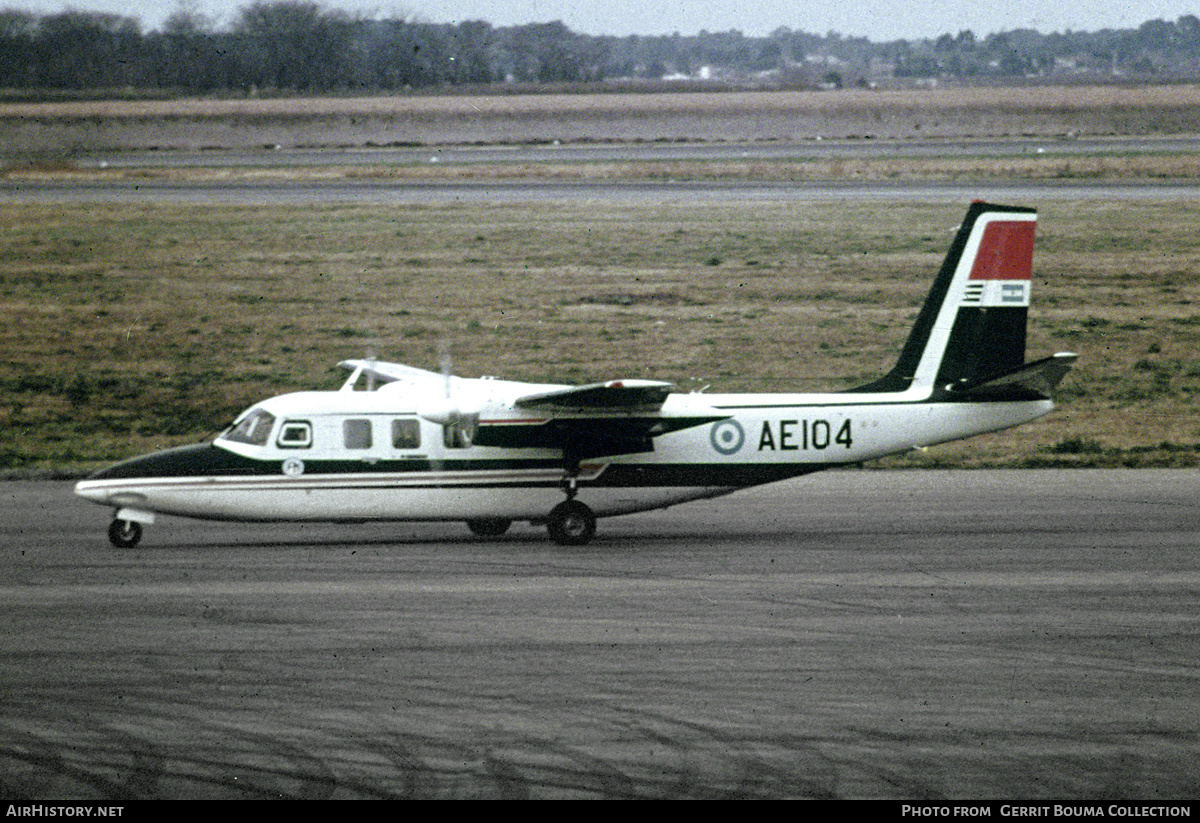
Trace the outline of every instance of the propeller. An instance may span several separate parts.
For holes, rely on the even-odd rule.
[[[444,388],[444,397],[448,408],[451,405],[452,395],[452,381],[453,361],[448,341],[443,337],[438,344],[440,370],[443,378]]]
[[[451,446],[468,446],[473,441],[478,429],[480,405],[479,398],[465,397],[452,373],[453,363],[448,344],[443,341],[439,346],[440,371],[443,377],[443,396],[437,400],[424,402],[418,405],[417,413],[421,417],[442,426],[446,431],[446,445]]]

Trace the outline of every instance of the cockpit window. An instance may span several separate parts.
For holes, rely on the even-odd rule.
[[[255,409],[248,413],[235,424],[222,438],[229,441],[259,446],[266,445],[276,420],[275,416],[261,409]]]

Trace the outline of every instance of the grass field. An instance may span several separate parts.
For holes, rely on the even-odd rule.
[[[154,166],[102,169],[77,167],[70,159],[29,156],[0,168],[0,178],[27,179],[50,176],[59,179],[101,180],[117,178],[133,181],[168,180],[178,182],[251,182],[278,179],[408,181],[489,181],[512,180],[601,181],[738,181],[775,182],[916,181],[1111,180],[1161,182],[1200,179],[1200,155],[1184,152],[1147,152],[1113,155],[1062,153],[1018,156],[904,157],[902,147],[889,157],[822,157],[762,160],[684,160],[485,162],[442,164],[426,162],[341,166],[335,164],[306,166],[258,167],[221,165],[221,157],[214,157],[211,165],[185,166]]]
[[[448,344],[459,374],[569,382],[649,376],[714,391],[840,389],[882,373],[894,359],[964,210],[964,205],[824,204],[568,204],[448,205],[396,208],[349,205],[275,208],[112,205],[3,205],[0,214],[7,231],[0,238],[0,471],[10,474],[78,472],[121,457],[207,436],[252,402],[273,393],[339,384],[335,362],[374,350],[384,359],[437,369],[439,349]],[[1082,359],[1062,387],[1060,411],[1030,426],[892,459],[887,465],[945,466],[1200,466],[1200,357],[1200,206],[1193,202],[1049,202],[1040,212],[1029,357],[1067,349]]]
[[[0,104],[0,144],[8,153],[52,149],[62,153],[124,149],[241,148],[275,144],[285,147],[561,142],[747,141],[861,138],[887,139],[1037,136],[1045,137],[1200,133],[1200,86],[1193,84],[1131,85],[1092,86],[944,87],[900,90],[766,91],[653,93],[425,95],[259,99],[203,99]]]

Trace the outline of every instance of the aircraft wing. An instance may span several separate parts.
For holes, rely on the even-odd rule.
[[[615,380],[606,382],[566,388],[523,396],[514,401],[513,405],[518,408],[543,411],[598,412],[647,412],[660,410],[673,386],[665,382],[641,380]]]
[[[481,421],[473,441],[476,445],[509,448],[548,448],[560,450],[568,461],[654,451],[653,438],[669,433],[726,419],[729,415],[716,412],[711,414],[665,415],[605,415],[582,417],[550,417],[531,423],[512,424],[504,421]]]
[[[373,360],[347,360],[337,364],[342,368],[353,371],[361,368],[364,375],[370,376],[379,384],[394,382],[419,383],[425,383],[435,381],[440,385],[445,382],[445,377],[438,373],[405,365]]]
[[[1007,373],[984,380],[975,384],[952,389],[952,395],[975,400],[1015,400],[1050,399],[1054,390],[1078,358],[1077,354],[1064,352],[1027,364]]]
[[[690,404],[664,415],[663,407],[672,387],[670,383],[642,380],[621,380],[551,390],[522,396],[513,401],[512,407],[538,414],[538,420],[512,425],[499,420],[480,426],[475,444],[516,447],[544,447],[560,449],[567,458],[576,460],[652,451],[654,437],[726,419],[730,416],[705,405]]]

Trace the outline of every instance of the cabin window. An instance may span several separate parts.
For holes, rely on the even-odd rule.
[[[343,422],[344,444],[346,449],[368,449],[372,447],[371,421],[367,419],[348,419]]]
[[[284,423],[277,438],[277,445],[282,448],[309,448],[312,444],[312,427],[310,421],[299,421],[291,420]]]
[[[223,436],[225,440],[259,446],[266,445],[276,419],[275,416],[261,409],[257,409],[250,412],[242,418]]]
[[[420,423],[416,418],[394,419],[392,425],[392,439],[393,447],[397,449],[415,449],[421,446]]]

